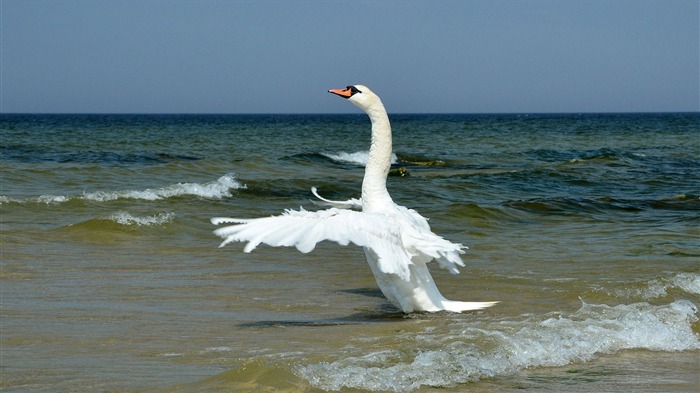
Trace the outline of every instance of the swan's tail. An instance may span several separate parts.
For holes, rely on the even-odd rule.
[[[454,312],[460,312],[474,310],[478,310],[486,308],[493,306],[500,301],[480,302],[466,302],[446,300],[443,303],[444,310]]]
[[[342,209],[351,209],[353,208],[358,209],[362,209],[362,203],[361,199],[352,198],[346,201],[336,201],[327,199],[319,195],[318,191],[316,187],[312,187],[311,190],[314,196],[318,198],[321,202],[316,201],[312,200],[313,204],[330,206]]]

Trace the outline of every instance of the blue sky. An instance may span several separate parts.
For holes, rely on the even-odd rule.
[[[429,113],[635,112],[700,110],[700,0],[628,1],[396,1],[135,1],[0,0],[1,113],[356,113],[357,109],[326,93],[328,89],[358,83],[366,84],[379,94],[390,112]]]

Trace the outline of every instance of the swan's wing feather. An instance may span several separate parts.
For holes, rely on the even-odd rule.
[[[295,246],[305,253],[313,250],[315,242],[310,245],[304,237],[310,237],[313,233],[314,220],[304,218],[305,214],[310,213],[303,210],[299,211],[287,210],[283,215],[252,219],[218,218],[214,218],[210,221],[215,225],[223,223],[232,223],[236,224],[217,229],[213,232],[224,239],[220,247],[236,241],[247,241],[244,252],[252,252],[259,244],[263,243],[273,246]]]
[[[215,225],[218,225],[226,223],[244,223],[248,221],[249,220],[243,219],[232,218],[222,217],[215,217],[210,219],[211,223]]]
[[[350,243],[371,249],[377,254],[380,271],[389,274],[395,274],[404,279],[409,280],[409,265],[411,261],[410,255],[403,246],[399,225],[383,216],[335,208],[312,212],[304,210],[287,210],[282,215],[251,219],[218,218],[212,219],[212,223],[226,223],[230,222],[236,224],[217,229],[213,232],[224,239],[220,247],[235,241],[248,242],[243,252],[250,252],[262,243],[272,246],[295,246],[300,252],[307,253],[313,250],[318,242],[327,240],[346,245]]]
[[[419,231],[409,231],[403,234],[404,243],[415,256],[425,261],[435,260],[441,268],[449,271],[454,274],[459,273],[458,266],[465,266],[460,256],[466,247],[460,244],[451,242],[431,232]]]
[[[344,201],[336,201],[327,199],[319,195],[318,191],[316,187],[312,187],[311,190],[314,196],[320,200],[318,201],[311,200],[314,204],[324,206],[329,206],[342,209],[349,209],[353,208],[360,209],[362,208],[362,203],[361,199],[352,198],[348,200]]]
[[[404,220],[411,223],[415,227],[425,231],[430,231],[430,227],[428,223],[428,219],[419,214],[417,211],[399,205],[395,205],[397,213]]]
[[[406,208],[402,206],[397,206],[397,212],[407,224],[402,231],[402,237],[403,243],[407,249],[409,249],[414,258],[428,262],[432,260],[436,260],[441,268],[449,271],[454,274],[460,273],[457,266],[465,266],[460,256],[467,247],[457,243],[453,243],[433,233],[430,228],[427,219],[414,210]]]

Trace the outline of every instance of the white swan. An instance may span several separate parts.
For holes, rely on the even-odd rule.
[[[448,241],[432,233],[426,219],[413,210],[395,204],[387,191],[386,180],[390,167],[392,151],[392,140],[389,119],[380,98],[364,85],[355,85],[340,89],[333,89],[329,92],[345,98],[368,114],[372,124],[371,145],[362,186],[361,200],[353,199],[346,201],[332,201],[321,197],[314,187],[311,192],[325,204],[333,206],[329,209],[312,212],[304,210],[286,210],[282,215],[256,219],[212,218],[212,224],[232,223],[237,224],[218,229],[213,232],[224,239],[220,247],[235,241],[248,241],[243,252],[250,252],[262,242],[271,246],[294,246],[303,253],[311,252],[319,241],[328,240],[344,245],[352,243],[364,248],[368,263],[382,292],[391,303],[407,313],[419,311],[432,312],[443,310],[458,312],[481,309],[492,306],[498,302],[465,302],[446,300],[439,291],[426,265],[429,261],[436,260],[440,266],[454,274],[458,273],[457,266],[464,266],[460,257],[465,247]],[[361,211],[349,210],[361,207]]]

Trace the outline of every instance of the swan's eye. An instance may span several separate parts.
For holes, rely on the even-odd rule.
[[[362,93],[361,91],[354,86],[347,86],[346,89],[351,91],[351,95],[353,95],[357,93]]]

